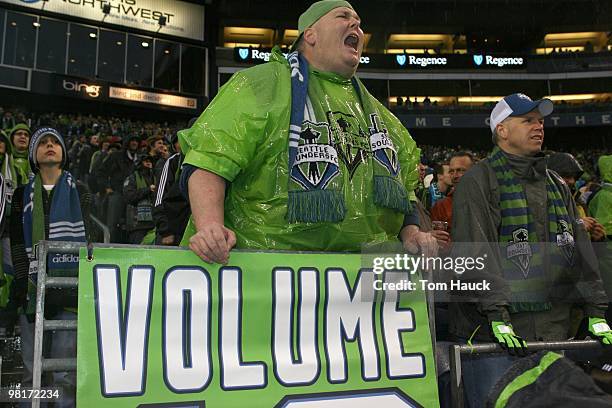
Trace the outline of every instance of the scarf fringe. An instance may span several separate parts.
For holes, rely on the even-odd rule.
[[[394,178],[387,176],[374,176],[374,201],[377,206],[393,209],[404,214],[410,214],[412,211],[406,188]]]
[[[552,309],[552,305],[551,302],[511,302],[509,306],[509,311],[512,315],[514,313],[525,312],[537,312],[548,311]]]
[[[342,222],[346,213],[343,190],[343,179],[334,180],[342,170],[338,168],[338,164],[325,163],[324,178],[315,182],[308,179],[298,167],[297,153],[304,121],[304,113],[309,91],[308,62],[296,51],[286,56],[291,69],[291,111],[288,138],[289,136],[288,168],[290,173],[288,189],[288,205],[286,217],[289,223],[302,222],[312,223],[323,222]],[[373,156],[370,160],[373,166],[374,185],[373,187],[374,203],[381,207],[392,209],[404,214],[410,213],[411,209],[406,188],[400,183],[399,166],[395,161],[397,153],[374,103],[373,98],[356,78],[352,78],[351,82],[366,116],[370,121],[369,133],[370,143],[374,140],[383,140],[393,155],[391,159],[381,148],[368,153]],[[337,156],[333,142],[333,135],[331,134],[316,143],[329,144],[329,149]],[[314,94],[325,95],[318,88],[315,81],[312,89]],[[331,114],[327,119],[331,127],[338,127]],[[311,162],[310,167],[315,167],[324,162]]]
[[[287,219],[289,223],[303,222],[307,223],[328,222],[340,222],[344,219],[346,212],[346,208],[343,195],[340,191],[326,190],[313,190],[309,191],[288,191],[288,202]]]

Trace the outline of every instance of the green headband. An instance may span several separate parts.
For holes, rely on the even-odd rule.
[[[353,8],[349,2],[344,0],[320,0],[320,1],[313,3],[305,12],[300,15],[298,22],[298,35],[294,43],[292,44],[291,51],[294,51],[297,44],[305,30],[314,24],[322,17],[334,9],[341,7]]]

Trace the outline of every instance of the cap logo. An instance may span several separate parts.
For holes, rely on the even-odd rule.
[[[522,93],[518,93],[517,95],[518,97],[526,100],[531,101],[531,98],[530,98],[526,95]]]

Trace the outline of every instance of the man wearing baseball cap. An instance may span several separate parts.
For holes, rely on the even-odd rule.
[[[232,247],[273,250],[360,251],[362,244],[402,240],[407,247],[416,250],[419,246],[428,256],[436,252],[437,244],[432,235],[419,231],[418,220],[410,201],[418,178],[417,169],[419,149],[399,120],[374,98],[355,75],[364,45],[364,36],[359,15],[346,0],[322,0],[312,4],[299,18],[297,40],[287,58],[275,47],[269,62],[237,73],[223,88],[192,127],[178,133],[185,158],[182,179],[183,191],[188,192],[193,214],[182,241],[206,262],[226,263]]]
[[[16,189],[11,204],[11,220],[10,224],[11,252],[15,276],[11,290],[9,304],[16,309],[21,307],[26,313],[20,317],[22,353],[24,362],[24,382],[31,381],[33,349],[34,319],[36,295],[37,260],[36,246],[41,240],[86,242],[91,201],[91,195],[83,184],[78,183],[67,170],[67,151],[63,138],[58,131],[52,128],[44,127],[36,131],[31,138],[28,155],[29,163],[34,175],[27,184]],[[76,320],[77,294],[68,290],[58,291],[48,290],[45,300],[45,316],[62,320]],[[78,276],[78,257],[57,253],[50,253],[47,262],[47,273],[52,276]],[[58,359],[76,355],[76,332],[58,331],[51,334],[50,356]],[[75,373],[53,372],[53,385],[63,388],[62,397],[56,402],[57,406],[74,406],[76,378]]]
[[[466,281],[486,279],[490,284],[490,290],[476,291],[457,296],[450,308],[450,332],[461,341],[472,339],[485,342],[497,342],[512,355],[523,355],[527,348],[525,341],[547,341],[566,340],[570,335],[570,310],[573,303],[583,303],[585,320],[590,335],[605,344],[612,344],[612,332],[604,318],[607,302],[594,253],[584,226],[580,223],[570,191],[560,176],[547,168],[546,158],[541,152],[544,139],[544,117],[552,113],[553,105],[549,99],[533,100],[523,94],[512,94],[497,102],[490,116],[490,128],[495,146],[488,157],[475,165],[463,176],[454,193],[453,213],[460,216],[453,217],[452,240],[467,247],[465,255],[485,257],[485,268],[478,272],[466,272],[459,278]],[[464,367],[465,390],[471,407],[483,406],[489,390],[513,360],[507,355],[469,356]]]

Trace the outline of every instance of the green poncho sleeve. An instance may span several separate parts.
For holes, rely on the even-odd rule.
[[[220,90],[218,94],[191,128],[179,132],[179,138],[182,150],[185,154],[185,163],[213,172],[231,182],[242,171],[246,169],[264,143],[269,126],[280,126],[286,128],[287,124],[270,123],[270,116],[279,109],[279,101],[287,101],[280,104],[286,106],[290,98],[290,86],[276,86],[280,80],[288,83],[277,66],[282,64],[265,64],[252,69],[236,73]]]

